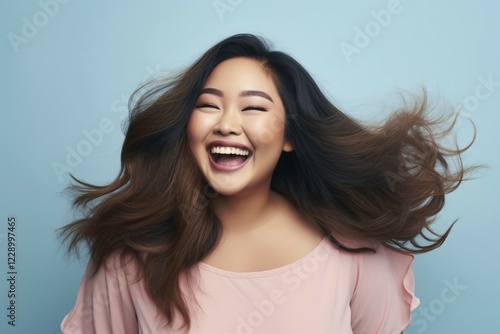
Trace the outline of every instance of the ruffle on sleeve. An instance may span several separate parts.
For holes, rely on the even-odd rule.
[[[402,276],[403,292],[402,297],[405,301],[410,307],[410,311],[407,317],[407,325],[409,325],[411,320],[410,312],[414,310],[419,306],[420,300],[416,297],[414,293],[415,289],[415,281],[414,274],[412,269],[412,265],[414,260],[414,256],[410,254],[404,254],[400,253],[384,248],[384,249],[388,256],[391,260],[392,266],[396,272],[398,268],[401,268],[400,276]]]
[[[414,259],[413,255],[397,252],[382,246],[378,246],[375,253],[363,253],[354,255],[355,259],[354,270],[354,287],[350,305],[351,309],[351,324],[354,334],[399,334],[411,323],[411,312],[421,303],[414,293],[415,283],[412,265]]]

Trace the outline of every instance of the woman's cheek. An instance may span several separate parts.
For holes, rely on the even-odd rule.
[[[268,144],[279,139],[282,139],[284,135],[284,124],[282,120],[277,116],[273,116],[268,119],[257,122],[253,128],[253,139],[256,145],[264,144]]]

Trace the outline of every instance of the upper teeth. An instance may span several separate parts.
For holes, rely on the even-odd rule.
[[[211,148],[211,153],[224,154],[231,154],[242,155],[244,156],[249,155],[249,151],[243,149],[232,147],[215,146]]]

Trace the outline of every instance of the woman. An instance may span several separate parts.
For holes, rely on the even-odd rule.
[[[455,189],[463,178],[465,170],[450,171],[446,157],[460,158],[460,150],[447,150],[437,143],[440,134],[434,130],[439,123],[428,120],[425,95],[420,103],[395,113],[380,127],[363,126],[345,115],[329,102],[303,67],[288,55],[270,49],[262,39],[252,35],[242,34],[227,38],[211,48],[191,67],[173,79],[141,87],[133,96],[140,96],[133,106],[121,155],[122,165],[118,177],[108,185],[97,186],[78,181],[75,205],[89,209],[85,216],[63,228],[61,232],[72,251],[82,242],[88,243],[91,260],[82,282],[75,306],[61,324],[64,333],[400,333],[410,322],[410,312],[420,303],[413,293],[412,253],[426,252],[441,246],[449,232],[431,239],[424,234],[433,218],[443,207],[445,194]],[[428,242],[424,246],[417,241],[422,237]]]

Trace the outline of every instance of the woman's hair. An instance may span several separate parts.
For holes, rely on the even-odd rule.
[[[84,216],[62,228],[59,233],[71,251],[76,251],[81,242],[88,244],[95,271],[113,253],[133,255],[139,265],[148,295],[169,324],[179,314],[185,326],[190,327],[190,314],[179,284],[179,277],[208,254],[217,244],[222,231],[221,223],[210,207],[210,200],[216,195],[204,179],[195,162],[187,142],[186,128],[197,99],[211,71],[220,63],[230,58],[245,57],[259,61],[275,82],[286,112],[285,135],[295,148],[292,152],[283,152],[272,175],[271,188],[285,197],[318,225],[336,246],[347,251],[363,251],[368,249],[353,249],[339,241],[353,239],[375,242],[397,250],[414,253],[426,252],[441,246],[451,227],[442,236],[431,230],[430,225],[438,212],[443,208],[446,194],[457,188],[468,170],[462,166],[460,155],[466,149],[447,149],[440,144],[442,138],[450,133],[454,123],[444,129],[438,130],[441,123],[429,117],[426,92],[415,102],[394,111],[383,125],[366,126],[347,116],[329,102],[307,71],[295,60],[285,53],[271,50],[263,39],[249,34],[240,34],[229,37],[212,47],[188,69],[169,80],[150,83],[138,88],[130,100],[130,117],[121,154],[121,169],[116,179],[107,185],[99,186],[79,181],[70,188],[76,191],[74,206],[84,211]],[[455,162],[453,171],[450,167],[450,158]]]

